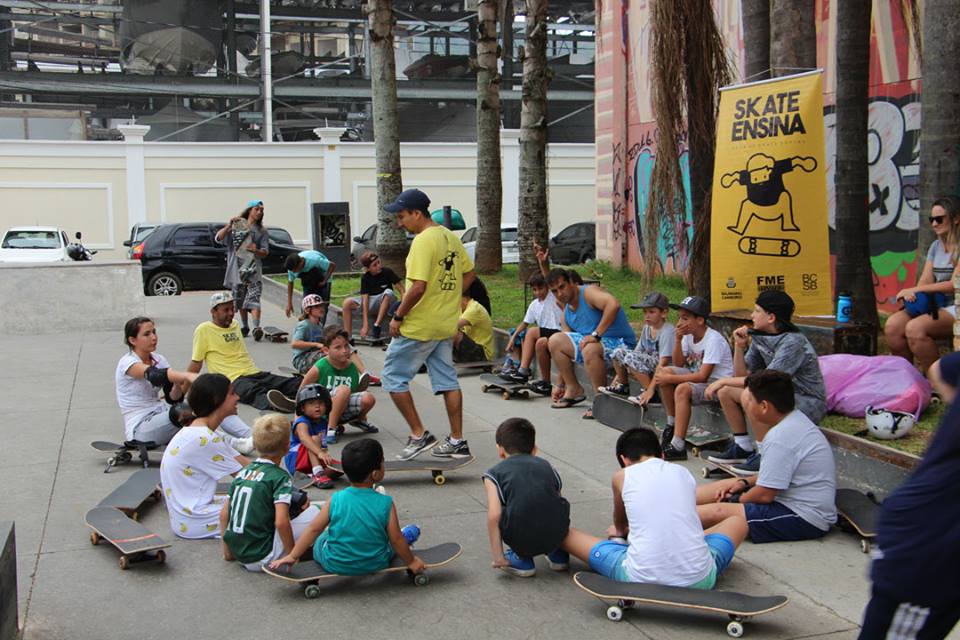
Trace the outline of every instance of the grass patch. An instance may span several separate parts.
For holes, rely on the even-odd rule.
[[[883,440],[862,436],[872,442],[883,444],[897,450],[916,455],[922,456],[926,448],[946,410],[946,406],[942,403],[930,405],[908,435],[902,438],[894,440]],[[864,432],[867,428],[865,419],[853,418],[837,414],[829,414],[821,422],[819,426],[850,435],[854,435]]]

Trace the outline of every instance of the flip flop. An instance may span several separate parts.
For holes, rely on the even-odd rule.
[[[595,418],[592,408],[588,408],[581,417],[581,419],[586,420],[594,420]]]
[[[568,398],[564,397],[556,402],[551,404],[551,408],[556,409],[562,409],[571,407],[576,405],[586,400],[586,395],[581,395],[573,398]]]

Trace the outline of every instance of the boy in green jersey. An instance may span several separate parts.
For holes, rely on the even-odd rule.
[[[340,326],[330,326],[324,331],[322,341],[327,349],[327,355],[316,362],[303,378],[301,388],[311,384],[318,383],[327,388],[331,397],[331,408],[327,418],[328,423],[325,441],[328,445],[335,443],[344,429],[342,425],[347,422],[367,433],[376,433],[380,430],[366,419],[376,402],[375,396],[365,390],[366,386],[361,387],[362,376],[356,364],[351,360],[352,348],[349,342],[349,334]]]
[[[290,423],[284,415],[270,414],[257,419],[253,427],[253,443],[261,456],[240,471],[231,484],[229,494],[220,513],[224,560],[238,560],[249,571],[261,571],[263,566],[289,552],[294,546],[296,540],[319,513],[319,508],[305,499],[302,505],[291,505],[293,490],[291,476],[279,465],[290,447]],[[291,519],[291,508],[301,508],[300,513]]]

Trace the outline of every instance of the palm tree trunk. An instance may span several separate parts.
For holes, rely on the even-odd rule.
[[[548,0],[526,0],[526,32],[523,60],[523,77],[520,144],[518,245],[520,257],[519,279],[523,282],[538,269],[533,246],[535,242],[547,247],[549,235],[546,183],[547,106],[547,88],[550,80],[546,60]]]
[[[868,204],[869,182],[867,158],[868,140],[868,101],[871,15],[871,0],[838,0],[837,12],[836,172],[836,291],[849,292],[854,302],[851,320],[877,326],[878,320],[869,245],[869,217]]]
[[[477,50],[477,188],[476,196],[478,227],[478,235],[475,265],[477,271],[484,274],[500,272],[502,264],[502,247],[500,230],[502,211],[502,189],[500,135],[500,107],[498,61],[497,18],[499,11],[498,0],[481,0],[478,7],[479,27]]]
[[[770,4],[770,65],[773,78],[793,74],[801,71],[817,68],[816,45],[815,0],[772,0]]]
[[[745,57],[744,81],[752,81],[764,79],[769,77],[770,60],[770,0],[742,0],[741,7],[743,23],[743,33]]]
[[[392,28],[394,23],[391,0],[370,0],[367,6],[368,20],[368,36],[371,44],[370,74],[372,95],[374,139],[375,143],[378,216],[377,249],[383,264],[401,275],[405,272],[406,240],[404,232],[399,228],[393,215],[384,210],[384,206],[395,200],[402,190],[399,141],[395,60]]]
[[[921,202],[919,256],[922,261],[935,236],[929,225],[928,215],[934,200],[941,195],[960,195],[960,84],[960,29],[958,29],[956,0],[924,0],[922,69],[923,85],[921,100],[920,189]]]

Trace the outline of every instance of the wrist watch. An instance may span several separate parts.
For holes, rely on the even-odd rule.
[[[402,323],[404,319],[404,316],[396,315],[394,315],[393,320]]]
[[[601,334],[596,331],[594,331],[589,334],[599,342],[601,338]]]

